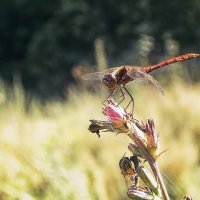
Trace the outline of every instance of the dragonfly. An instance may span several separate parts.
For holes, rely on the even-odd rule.
[[[152,76],[149,74],[153,71],[168,65],[182,61],[187,60],[189,60],[197,57],[200,56],[200,54],[190,53],[188,54],[187,54],[172,58],[151,66],[135,66],[127,65],[110,68],[106,70],[101,72],[97,72],[86,74],[82,76],[82,79],[87,80],[100,80],[105,87],[110,89],[111,91],[108,97],[102,102],[104,104],[118,89],[122,92],[121,93],[122,98],[118,105],[125,99],[125,94],[129,94],[128,95],[131,99],[126,107],[126,110],[132,102],[132,114],[133,116],[134,104],[134,99],[133,97],[126,87],[126,84],[137,79],[142,80],[148,81],[153,84],[156,88],[158,88],[164,96],[164,92],[158,81]]]

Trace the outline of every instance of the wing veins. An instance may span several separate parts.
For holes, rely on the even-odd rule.
[[[157,80],[152,76],[148,74],[147,73],[142,71],[143,70],[137,70],[133,72],[130,72],[129,75],[135,79],[144,79],[150,82],[158,89],[159,89],[159,90],[162,94],[163,95],[164,95],[164,91]]]
[[[101,80],[106,73],[111,73],[119,68],[120,67],[112,67],[114,68],[110,68],[106,70],[101,72],[97,72],[85,74],[82,76],[82,79],[87,80]]]

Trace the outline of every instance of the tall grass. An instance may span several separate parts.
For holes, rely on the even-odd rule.
[[[126,151],[128,155],[127,145],[130,140],[124,135],[115,135],[108,133],[102,134],[100,140],[96,135],[92,134],[87,131],[89,119],[98,118],[103,119],[101,112],[101,102],[104,97],[97,94],[91,94],[84,90],[72,88],[69,92],[69,99],[64,102],[52,102],[40,103],[39,100],[27,97],[20,84],[16,81],[16,86],[11,89],[6,86],[2,83],[0,85],[0,199],[12,200],[16,199],[27,200],[46,199],[50,200],[56,199],[60,200],[65,199],[73,200],[82,199],[92,200],[96,199],[111,200],[129,199],[126,196],[126,186],[120,172],[118,165],[118,161]],[[165,89],[166,94],[163,98],[157,91],[150,87],[139,86],[131,92],[135,95],[135,112],[136,118],[143,119],[154,118],[161,140],[162,150],[169,149],[158,159],[166,176],[165,180],[172,196],[181,199],[181,195],[188,193],[197,197],[200,195],[199,140],[200,136],[200,98],[199,93],[200,89],[200,85],[189,85],[181,81],[177,81],[172,83],[169,87]]]

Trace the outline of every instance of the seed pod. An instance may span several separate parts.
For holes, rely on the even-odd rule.
[[[160,196],[161,192],[156,181],[152,175],[147,169],[142,166],[140,166],[137,171],[138,175],[142,180],[146,186],[152,190],[156,195]]]

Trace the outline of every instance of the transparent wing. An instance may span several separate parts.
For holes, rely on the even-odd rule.
[[[139,68],[135,68],[135,70],[133,70],[130,72],[129,73],[130,76],[133,77],[135,78],[133,79],[142,79],[150,82],[158,89],[159,89],[162,94],[163,95],[164,95],[164,91],[157,80],[155,79],[150,75],[146,73],[146,72]]]
[[[97,72],[86,74],[82,76],[82,79],[87,80],[102,80],[103,76],[107,73],[112,73],[113,71],[118,69],[120,67],[113,67],[115,68],[111,68],[107,70],[101,72]]]
[[[149,81],[158,89],[160,90],[158,91],[160,91],[163,96],[164,94],[164,90],[163,89],[157,80],[152,77],[151,75],[147,74],[145,74],[145,79]]]
[[[86,74],[82,76],[82,79],[87,80],[101,80],[103,77],[105,73],[106,72],[96,72],[92,73]]]

